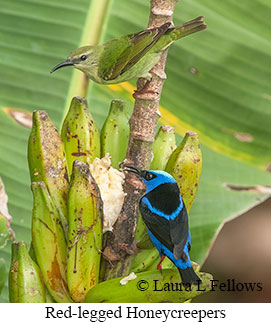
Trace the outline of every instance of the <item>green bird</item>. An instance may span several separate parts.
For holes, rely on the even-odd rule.
[[[164,24],[157,28],[147,29],[138,33],[126,35],[116,39],[111,40],[101,45],[81,47],[71,52],[70,56],[63,62],[55,66],[51,71],[51,73],[62,67],[68,66],[72,66],[82,71],[92,80],[101,84],[115,84],[141,77],[150,80],[152,75],[149,72],[152,68],[159,60],[163,51],[169,47],[172,43],[178,39],[207,28],[203,21],[203,17],[201,16],[176,27],[172,27],[170,22]]]

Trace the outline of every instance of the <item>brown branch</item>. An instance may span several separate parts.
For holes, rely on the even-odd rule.
[[[134,110],[130,120],[130,137],[126,157],[126,163],[133,164],[138,167],[144,168],[148,168],[151,160],[152,152],[152,146],[154,139],[156,126],[160,115],[158,108],[163,85],[166,75],[164,71],[167,57],[167,50],[164,51],[160,60],[153,68],[150,72],[152,76],[150,83],[143,79],[139,79],[137,85],[137,92],[134,93],[135,101]],[[104,280],[128,274],[132,257],[128,256],[136,252],[136,248],[134,240],[136,229],[138,215],[137,210],[138,203],[144,189],[143,184],[133,174],[126,174],[126,179],[124,189],[126,196],[121,214],[114,227],[113,234],[107,239],[103,257],[109,261],[105,261],[105,267]],[[148,28],[158,27],[167,22],[172,22],[173,14],[177,0],[151,0],[151,12],[150,14]],[[144,86],[144,91],[140,91]]]

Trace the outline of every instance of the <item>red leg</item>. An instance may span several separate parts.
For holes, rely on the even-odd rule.
[[[161,258],[160,262],[158,263],[157,268],[158,270],[162,270],[162,266],[161,265],[165,257],[165,255],[162,255]]]

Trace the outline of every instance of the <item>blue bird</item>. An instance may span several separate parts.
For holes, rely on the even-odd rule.
[[[124,170],[137,174],[144,182],[147,190],[140,200],[139,205],[139,209],[143,220],[147,227],[147,230],[150,238],[162,257],[160,262],[157,267],[161,269],[161,263],[165,256],[169,258],[175,265],[178,268],[183,284],[199,284],[201,281],[194,271],[190,260],[189,253],[191,246],[191,240],[190,231],[188,225],[188,217],[185,205],[180,194],[180,191],[176,181],[171,175],[164,171],[153,171],[142,170],[131,165],[126,165]]]

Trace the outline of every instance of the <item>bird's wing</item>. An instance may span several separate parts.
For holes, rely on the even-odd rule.
[[[166,219],[150,211],[150,210],[146,204],[141,200],[139,205],[139,209],[142,217],[147,227],[160,242],[168,249],[172,252],[173,252],[173,245],[171,241],[169,221]]]
[[[184,252],[184,248],[186,244],[189,232],[188,223],[188,217],[185,205],[183,203],[183,207],[179,214],[178,214],[174,220],[169,220],[170,235],[173,246],[174,244],[173,253],[176,259],[180,259],[181,257],[185,262],[187,257],[187,256]]]
[[[168,29],[171,23],[166,23],[161,26],[157,28],[149,29],[141,32],[126,36],[110,41],[104,45],[104,50],[102,55],[99,69],[98,73],[101,78],[105,80],[112,80],[116,78],[125,72],[139,61],[156,43]]]

